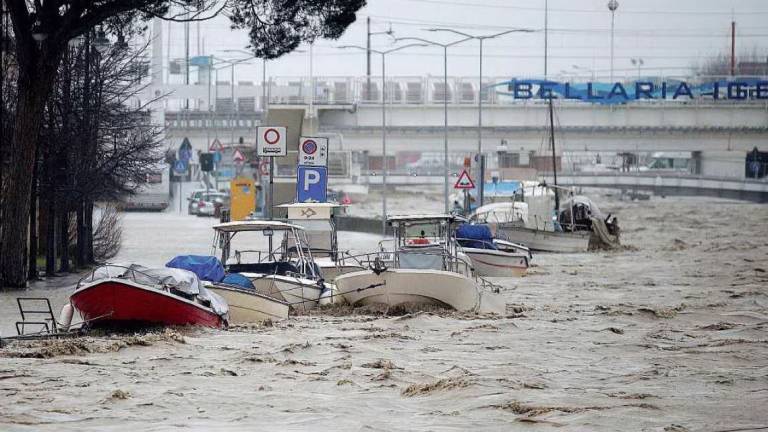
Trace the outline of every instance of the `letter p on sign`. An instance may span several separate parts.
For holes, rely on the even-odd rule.
[[[327,201],[327,167],[303,166],[298,166],[297,171],[297,202],[303,203],[308,202],[317,202],[321,203]]]
[[[312,170],[304,170],[304,191],[307,192],[309,191],[311,186],[320,183],[320,175],[318,171]]]

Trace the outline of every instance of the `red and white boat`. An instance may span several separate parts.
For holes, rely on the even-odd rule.
[[[204,288],[194,273],[184,270],[168,268],[149,269],[134,265],[127,267],[112,265],[105,265],[98,268],[79,282],[75,291],[70,297],[70,303],[88,325],[97,326],[142,325],[197,325],[218,328],[228,326],[228,305],[224,299]],[[68,315],[63,311],[62,316]]]

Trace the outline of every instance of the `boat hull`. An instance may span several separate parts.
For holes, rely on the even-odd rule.
[[[134,324],[165,325],[197,325],[217,328],[225,326],[224,320],[210,309],[193,301],[182,298],[170,293],[129,281],[103,280],[80,288],[70,296],[70,302],[77,309],[84,320],[94,325],[106,325],[127,323]]]
[[[339,264],[328,259],[319,258],[314,261],[320,268],[324,279],[329,282],[334,282],[336,278],[340,275],[364,269],[358,265]]]
[[[491,301],[490,297],[499,297],[489,293],[482,293],[472,278],[456,273],[438,270],[418,269],[389,269],[378,274],[370,270],[358,271],[339,276],[336,280],[336,285],[339,292],[350,304],[357,306],[376,304],[395,306],[407,304],[447,307],[462,311],[468,311],[504,313],[505,304],[501,301]]]
[[[495,250],[491,250],[471,248],[462,248],[463,252],[469,256],[473,267],[479,276],[494,277],[521,277],[526,273],[529,266],[528,255],[516,253],[509,253]]]
[[[244,276],[249,278],[254,285],[257,292],[284,301],[289,304],[291,309],[298,311],[306,311],[316,308],[324,287],[316,281],[305,279],[279,275],[266,275],[254,273],[240,273]]]
[[[211,284],[206,286],[207,289],[221,296],[227,301],[229,308],[230,323],[235,324],[263,322],[267,320],[279,320],[288,318],[289,309],[289,305],[285,302],[278,299],[261,294],[257,292],[225,286]]]
[[[521,227],[507,226],[499,224],[496,232],[501,234],[511,242],[523,244],[532,250],[544,252],[573,253],[586,252],[588,249],[590,236],[589,232],[577,232],[573,233],[545,231]]]

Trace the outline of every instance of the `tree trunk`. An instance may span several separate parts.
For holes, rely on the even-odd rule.
[[[33,280],[38,279],[37,261],[38,251],[38,174],[39,176],[38,169],[37,156],[38,150],[33,165],[31,194],[30,201],[29,234],[29,256],[28,279]]]
[[[77,239],[76,240],[76,266],[81,269],[87,265],[86,256],[86,247],[85,224],[85,204],[82,200],[78,200],[77,204],[76,223],[77,227],[76,232]]]
[[[93,202],[89,200],[87,203],[85,212],[86,220],[86,236],[87,240],[86,259],[88,264],[95,264],[94,250],[93,239],[93,215],[94,207]]]
[[[27,260],[24,252],[27,245],[31,203],[32,173],[44,107],[54,79],[53,73],[45,72],[47,68],[35,69],[36,63],[25,65],[20,61],[19,69],[17,109],[12,140],[14,150],[10,156],[10,166],[3,184],[2,216],[2,230],[0,245],[0,285],[15,288],[26,287],[27,274]]]
[[[50,190],[47,194],[47,213],[46,222],[47,226],[46,233],[46,274],[48,277],[55,275],[56,261],[56,231],[55,227],[56,215],[54,199]]]
[[[60,212],[58,217],[59,223],[59,245],[60,261],[59,272],[70,272],[69,236],[69,212],[65,209]]]

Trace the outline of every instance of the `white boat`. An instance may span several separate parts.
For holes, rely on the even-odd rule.
[[[287,209],[289,222],[303,227],[306,234],[307,243],[311,251],[315,263],[319,268],[325,281],[333,282],[339,275],[364,269],[355,261],[344,258],[349,255],[349,251],[343,251],[339,249],[335,216],[336,212],[346,207],[335,203],[294,203],[277,206]]]
[[[498,288],[476,275],[468,258],[460,251],[456,241],[454,224],[457,220],[454,215],[418,215],[414,216],[393,216],[387,219],[395,231],[394,247],[390,250],[359,256],[360,261],[368,264],[368,269],[340,275],[336,279],[336,286],[339,292],[351,305],[365,305],[381,303],[391,307],[411,304],[419,306],[439,306],[464,311],[501,314],[505,313],[506,304],[498,293]]]
[[[470,219],[475,222],[488,224],[495,232],[495,236],[511,242],[523,245],[534,251],[569,253],[587,252],[589,245],[590,233],[583,231],[567,232],[555,231],[555,224],[543,217],[529,218],[529,207],[527,203],[515,202],[489,204],[477,209]]]
[[[491,277],[519,277],[524,275],[527,271],[531,254],[527,247],[503,240],[495,239],[489,226],[485,224],[461,224],[457,231],[457,239],[462,251],[469,257],[475,270],[480,276]]]
[[[293,310],[304,311],[316,307],[323,291],[332,290],[332,286],[324,281],[307,245],[306,236],[301,226],[275,220],[247,220],[219,224],[213,227],[216,233],[214,247],[220,250],[221,261],[225,264],[225,270],[229,273],[237,273],[249,279],[257,293],[286,302]],[[265,236],[268,242],[267,250],[253,249]],[[276,246],[273,241],[276,232],[284,234]],[[249,237],[249,233],[261,233],[262,239]]]
[[[289,313],[289,304],[285,301],[250,290],[235,286],[218,283],[213,283],[207,282],[203,284],[208,290],[214,292],[225,299],[229,305],[229,309],[230,323],[235,324],[252,323],[263,322],[269,320],[275,321],[287,318]]]
[[[510,241],[523,244],[535,251],[565,253],[574,253],[587,252],[589,245],[590,233],[585,231],[569,232],[562,232],[548,231],[511,225],[506,225],[500,224],[497,228],[497,233]]]

